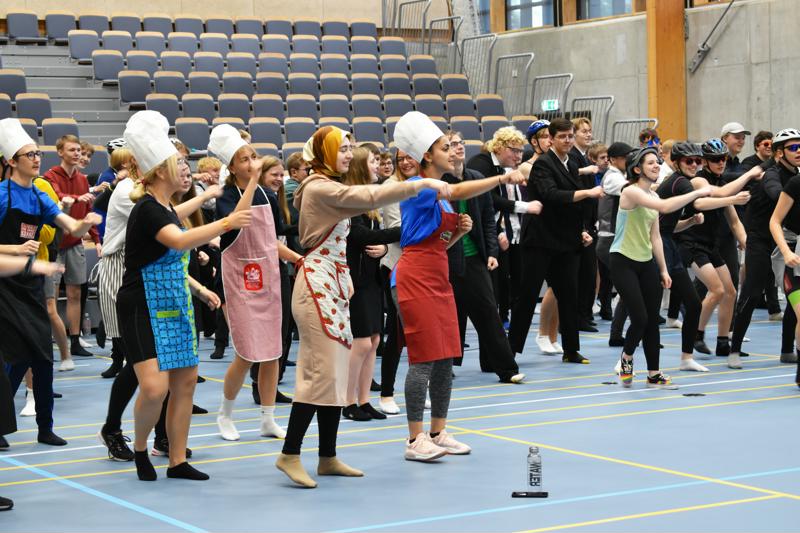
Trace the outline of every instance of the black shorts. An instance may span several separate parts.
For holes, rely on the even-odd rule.
[[[727,265],[719,252],[716,248],[712,248],[704,244],[691,242],[693,243],[684,243],[680,246],[681,254],[684,260],[684,264],[688,266],[695,263],[700,267],[710,263],[715,269]]]

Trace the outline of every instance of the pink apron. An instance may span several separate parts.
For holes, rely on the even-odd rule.
[[[271,208],[268,199],[266,205],[252,206],[252,224],[248,227],[242,228],[234,241],[222,253],[222,276],[231,337],[235,352],[244,359],[251,362],[271,361],[280,358],[282,353],[282,335],[281,330],[282,314],[279,263],[276,232]],[[259,185],[259,193],[267,196]]]

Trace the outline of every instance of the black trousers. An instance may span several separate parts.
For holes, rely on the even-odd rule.
[[[591,245],[583,247],[580,252],[577,295],[578,301],[578,315],[580,320],[590,321],[593,317],[593,313],[592,309],[596,299],[597,262],[596,245],[596,236]]]
[[[5,369],[6,365],[1,355],[0,358],[0,436],[16,432],[17,431],[15,407],[14,403],[13,394],[8,376]]]
[[[36,404],[36,420],[39,431],[53,430],[53,410],[54,406],[53,391],[53,362],[39,359],[31,361],[24,361],[9,366],[8,373],[8,378],[10,382],[12,396],[16,393],[28,369],[32,370],[32,379],[33,393]]]
[[[520,286],[519,297],[512,311],[509,338],[511,348],[514,353],[522,353],[525,343],[544,280],[551,287],[557,300],[562,342],[566,355],[577,353],[580,348],[577,317],[578,272],[580,259],[578,250],[572,251],[558,251],[537,247],[528,247],[522,249],[522,264],[524,275]]]
[[[738,298],[733,326],[733,335],[731,345],[731,351],[740,352],[742,342],[751,321],[753,312],[757,304],[768,285],[772,281],[774,287],[774,276],[772,272],[771,254],[773,246],[771,242],[767,243],[752,239],[747,242],[745,261],[745,277]]]
[[[638,344],[642,342],[649,372],[659,370],[660,346],[660,334],[658,320],[662,291],[658,267],[654,259],[645,262],[635,261],[619,253],[611,253],[610,259],[612,278],[621,298],[629,312],[631,322],[625,337],[624,354],[633,355]]]
[[[519,371],[512,352],[499,315],[488,268],[480,256],[465,257],[465,268],[463,274],[451,276],[457,309],[462,349],[462,357],[455,359],[454,364],[460,366],[463,358],[463,348],[467,319],[469,318],[476,330],[479,341],[479,354],[481,370],[487,372],[495,372],[502,381],[507,381]]]
[[[398,316],[397,309],[391,292],[390,281],[391,270],[382,266],[381,271],[384,293],[384,302],[386,310],[386,337],[381,357],[381,397],[390,397],[394,396],[394,389],[402,348],[403,325]]]
[[[495,298],[498,305],[500,318],[504,322],[508,320],[510,311],[515,304],[518,298],[521,281],[522,272],[521,255],[521,247],[517,244],[510,244],[508,250],[499,253],[498,262],[499,266],[492,274],[492,278]]]
[[[336,443],[339,424],[342,408],[337,406],[319,406],[305,403],[293,402],[282,453],[289,455],[300,455],[303,439],[316,412],[319,432],[319,447],[318,456],[323,457],[336,457]]]

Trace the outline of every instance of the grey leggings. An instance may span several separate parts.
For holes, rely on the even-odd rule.
[[[405,381],[405,395],[407,416],[408,422],[422,422],[427,391],[430,390],[431,408],[431,418],[446,418],[450,402],[452,386],[452,374],[453,358],[448,358],[431,362],[410,364]]]

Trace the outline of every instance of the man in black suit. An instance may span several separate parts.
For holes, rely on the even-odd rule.
[[[514,353],[522,353],[542,285],[545,279],[553,290],[558,302],[560,326],[564,353],[561,361],[586,364],[590,362],[580,354],[577,320],[577,280],[581,249],[593,241],[584,224],[584,200],[597,199],[603,195],[601,187],[587,188],[578,174],[578,167],[569,161],[569,152],[574,143],[574,128],[570,121],[558,118],[551,122],[549,129],[553,142],[551,149],[536,160],[532,167],[527,189],[530,200],[540,201],[543,205],[541,215],[524,215],[522,224],[520,244],[522,248],[523,277],[519,297],[512,311],[509,338]]]
[[[448,249],[450,280],[453,287],[457,308],[462,345],[463,346],[467,320],[468,316],[477,331],[479,343],[479,359],[482,372],[496,372],[501,382],[520,383],[525,375],[520,373],[501,322],[489,272],[497,268],[498,244],[492,200],[488,192],[471,199],[452,202],[456,212],[469,214],[473,222],[472,230],[460,240]],[[448,135],[453,156],[454,172],[443,175],[443,180],[449,183],[485,178],[482,174],[464,167],[465,151],[463,141],[458,133],[453,132]],[[460,366],[462,357],[453,362]]]

